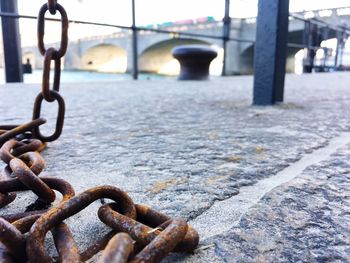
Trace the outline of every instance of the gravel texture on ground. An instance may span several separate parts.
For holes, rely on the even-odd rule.
[[[176,261],[195,262],[213,262],[207,259],[213,258],[220,262],[350,262],[350,145],[341,149],[328,160],[312,166],[306,169],[303,174],[290,182],[276,188],[262,198],[259,203],[252,208],[240,218],[239,224],[228,231],[224,234],[211,237],[202,243],[202,250],[198,250],[194,256],[185,258],[177,258]]]
[[[42,153],[48,165],[43,175],[57,176],[70,182],[78,193],[94,186],[108,184],[117,186],[128,192],[135,202],[147,204],[170,215],[194,219],[208,209],[217,201],[224,200],[238,194],[241,187],[252,185],[264,178],[270,177],[298,160],[304,155],[326,146],[330,140],[345,131],[349,131],[350,110],[349,73],[333,73],[335,74],[287,75],[285,103],[280,105],[264,107],[251,106],[252,77],[238,77],[216,78],[207,82],[181,82],[173,80],[139,81],[128,81],[80,84],[62,84],[61,93],[65,99],[67,111],[63,135]],[[40,85],[23,85],[16,84],[0,86],[0,123],[15,124],[27,121],[31,118],[31,110],[35,96],[40,90]],[[98,222],[96,214],[100,202],[96,202],[88,209],[68,220],[81,246],[86,246],[108,229]],[[238,240],[238,228],[231,231],[233,237],[221,236],[214,245],[216,252],[212,254],[210,246],[197,255],[204,262],[229,261],[231,256],[227,244]],[[19,196],[17,200],[0,213],[23,211],[28,204],[35,201],[35,195],[26,193]],[[244,259],[244,253],[250,253],[248,260],[258,260],[259,255],[266,256],[267,260],[273,257],[248,247],[255,245],[253,241],[246,245],[246,250],[236,250],[237,260]],[[43,110],[49,124],[43,129],[51,132],[58,104],[45,104]],[[242,217],[242,231],[251,227]],[[201,258],[202,253],[209,253],[210,257]],[[210,241],[204,239],[202,245]],[[269,236],[268,227],[265,234]]]

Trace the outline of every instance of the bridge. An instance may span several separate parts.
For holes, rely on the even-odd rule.
[[[171,49],[181,44],[204,44],[214,46],[219,52],[219,57],[212,63],[218,68],[222,67],[223,56],[222,41],[223,22],[207,18],[174,23],[167,23],[156,26],[156,28],[171,31],[176,31],[182,33],[192,33],[206,35],[218,36],[218,39],[194,36],[185,36],[173,33],[160,33],[144,30],[139,30],[138,55],[140,72],[161,73],[169,73],[177,66],[171,55]],[[68,70],[86,70],[106,72],[129,72],[132,68],[132,32],[127,30],[122,30],[113,34],[109,35],[84,38],[70,43],[68,51],[64,61],[64,68]],[[229,41],[227,49],[227,75],[248,74],[253,73],[254,42],[256,31],[256,22],[254,17],[244,19],[231,19],[230,39],[243,39],[252,41]],[[320,10],[293,14],[309,19],[321,20],[327,24],[338,25],[350,23],[350,8]],[[289,23],[289,43],[303,44],[305,21],[291,17]],[[36,46],[22,48],[23,60],[29,58],[35,68],[41,68],[42,58],[38,51]],[[294,72],[294,56],[302,47],[295,45],[288,48],[287,71]],[[328,27],[326,40],[336,37],[336,30]],[[326,25],[318,27],[318,31],[327,29]]]

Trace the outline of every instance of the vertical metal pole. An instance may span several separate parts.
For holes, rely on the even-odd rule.
[[[314,62],[316,54],[316,51],[314,47],[319,46],[320,42],[318,31],[318,26],[310,21],[305,21],[305,26],[307,30],[304,31],[304,42],[306,46],[305,52],[304,59],[303,73],[312,73],[312,71],[314,67]]]
[[[310,65],[311,63],[310,59],[311,45],[312,40],[311,39],[311,22],[308,20],[304,22],[303,40],[304,48],[303,69],[303,73],[310,73],[312,72],[312,68]]]
[[[230,16],[230,0],[225,0],[225,15],[223,21],[223,49],[224,53],[223,62],[222,76],[228,75],[227,74],[226,70],[227,68],[227,44],[229,40],[230,36],[231,19]]]
[[[254,77],[254,82],[253,105],[268,105],[283,101],[287,51],[289,14],[289,0],[259,0],[258,8],[257,27],[255,50],[254,65],[255,74]]]
[[[341,32],[338,31],[336,32],[337,36],[337,41],[336,52],[334,64],[334,69],[337,70],[338,70],[338,67],[339,53],[341,45],[342,38],[341,35],[342,35]]]
[[[18,19],[11,18],[7,17],[1,17],[2,25],[2,32],[3,40],[4,56],[5,68],[6,82],[23,82],[22,56],[21,53],[21,45]],[[18,11],[17,0],[1,0],[0,3],[2,12],[16,13],[17,15]]]
[[[325,47],[323,48],[324,54],[324,55],[322,67],[323,72],[326,72],[328,69],[327,63],[328,59],[329,49]],[[327,40],[329,37],[329,30],[328,26],[327,26],[323,28],[321,36],[322,38],[320,39],[320,43],[321,45],[322,41]]]
[[[132,35],[133,53],[133,71],[132,73],[133,79],[137,80],[138,78],[138,39],[137,34],[138,34],[136,26],[136,21],[135,4],[135,0],[132,0]]]
[[[341,42],[339,54],[339,67],[340,65],[343,69],[343,60],[344,50],[346,39],[347,38],[345,33],[344,30],[341,34]]]

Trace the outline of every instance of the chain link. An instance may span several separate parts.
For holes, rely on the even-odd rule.
[[[65,10],[61,5],[57,3],[57,0],[48,0],[47,4],[44,4],[40,9],[38,17],[38,48],[40,52],[44,57],[42,87],[42,91],[36,98],[33,109],[33,120],[41,117],[41,106],[44,99],[48,102],[58,101],[58,112],[56,122],[56,128],[53,134],[49,136],[45,136],[41,134],[39,127],[35,127],[33,130],[33,136],[44,142],[49,142],[58,139],[62,132],[63,128],[65,112],[65,104],[63,98],[59,95],[61,68],[61,59],[66,53],[68,42],[68,17]],[[61,41],[60,48],[57,50],[53,47],[46,49],[44,44],[45,26],[45,15],[48,10],[51,14],[55,14],[57,9],[61,15]],[[51,61],[54,60],[54,75],[53,88],[50,90],[50,79]]]
[[[53,57],[56,51],[54,48],[50,48],[45,52],[44,59],[43,71],[42,88],[42,94],[44,98],[47,102],[52,102],[56,99],[51,95],[50,90],[50,77],[51,61],[54,60],[54,75],[53,90],[57,92],[59,92],[60,85],[61,65],[61,58],[53,59]]]
[[[34,127],[32,131],[33,131],[33,133],[34,137],[44,142],[50,142],[55,140],[58,139],[62,132],[64,123],[65,111],[65,104],[64,100],[60,95],[60,94],[55,91],[51,90],[49,93],[58,103],[58,110],[56,122],[56,126],[55,130],[53,134],[49,136],[45,136],[41,134],[39,127]],[[44,99],[44,97],[43,93],[39,93],[37,97],[36,98],[33,109],[33,119],[37,119],[40,118],[41,114],[42,103]]]
[[[48,0],[47,6],[49,11],[52,15],[55,15],[56,13],[57,0]]]
[[[181,218],[171,218],[146,206],[134,204],[132,200],[127,193],[114,186],[101,186],[90,189],[76,196],[73,187],[67,182],[59,178],[39,176],[45,167],[45,161],[39,153],[46,147],[46,143],[58,139],[63,129],[65,113],[65,102],[59,93],[61,68],[61,58],[66,54],[68,39],[68,19],[65,9],[55,0],[50,0],[40,8],[38,19],[38,47],[40,52],[44,57],[42,90],[35,99],[33,110],[33,120],[23,125],[0,125],[0,159],[7,165],[0,176],[0,209],[16,200],[16,192],[30,190],[38,196],[38,200],[27,207],[26,211],[14,214],[0,215],[0,262],[35,262],[40,263],[57,262],[84,262],[89,260],[99,251],[104,250],[98,263],[147,262],[160,262],[169,252],[192,252],[197,247],[199,240],[198,233]],[[96,200],[105,198],[112,199],[114,203],[102,205],[98,211],[98,218],[113,230],[81,253],[68,226],[63,221],[84,209]],[[54,15],[58,11],[61,15],[61,44],[58,50],[53,47],[46,49],[44,44],[45,16],[47,11]],[[46,123],[45,119],[40,118],[43,100],[51,103],[57,100],[58,108],[55,131],[49,136],[41,135],[40,126]],[[58,260],[51,258],[44,246],[45,237],[48,231],[52,232],[55,245],[59,256]],[[52,89],[50,89],[50,70],[52,61],[54,61],[54,78]],[[56,198],[55,189],[64,197],[57,205],[50,207]]]
[[[60,4],[56,3],[55,6],[55,10],[59,11],[61,15],[61,39],[60,48],[55,53],[53,57],[56,59],[56,58],[60,58],[64,56],[66,52],[68,44],[68,27],[69,23],[67,14],[65,10]],[[41,8],[39,12],[38,19],[38,46],[39,50],[42,55],[45,55],[46,51],[45,44],[44,45],[45,25],[45,14],[48,10],[48,4],[44,4]]]

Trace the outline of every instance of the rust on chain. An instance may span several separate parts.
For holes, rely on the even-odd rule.
[[[62,194],[63,196],[62,201],[65,201],[71,198],[75,195],[75,192],[72,186],[66,181],[62,179],[54,177],[40,177],[42,181],[46,184],[52,189],[56,190]],[[30,190],[27,186],[22,183],[18,178],[14,178],[9,180],[4,181],[0,181],[0,192],[10,192],[25,191]]]
[[[0,237],[0,242],[2,242],[3,247],[0,247],[0,251],[4,252],[11,258],[14,258],[16,262],[26,262],[27,258],[25,248],[25,237],[23,234],[29,231],[30,228],[33,224],[39,217],[39,215],[29,216],[16,221],[12,224],[0,217],[0,231],[2,234]],[[0,262],[2,262],[2,253],[0,252]]]
[[[133,242],[134,242],[128,234],[124,233],[119,233],[114,236],[109,242],[102,255],[98,262],[99,263],[109,263],[113,262],[120,263],[127,263],[129,257],[133,251]]]
[[[12,214],[2,215],[0,217],[11,223],[12,223],[21,219],[22,219],[33,216],[40,216],[44,213],[48,211],[49,210],[36,210],[38,211],[25,212]]]
[[[19,156],[18,159],[19,159],[24,162],[27,166],[35,175],[39,175],[44,169],[46,165],[45,161],[44,160],[40,154],[36,152],[28,152]],[[11,166],[11,162],[13,159],[10,162],[10,168]]]
[[[11,130],[21,125],[0,125],[0,130],[5,131]]]
[[[16,157],[17,157],[25,153],[32,152],[41,152],[46,146],[46,144],[36,139],[31,139],[24,142],[20,142],[22,145],[12,149],[12,155]]]
[[[102,205],[98,212],[99,217],[104,223],[112,228],[116,231],[129,233],[133,239],[143,246],[144,246],[151,242],[156,236],[160,234],[162,229],[173,219],[148,207],[143,205],[135,205],[137,213],[137,221],[129,218],[117,212],[117,208],[112,204]],[[198,245],[199,241],[198,233],[193,228],[189,226],[185,236],[177,246],[174,251],[181,252],[193,252]]]
[[[94,201],[98,199],[105,198],[111,199],[117,203],[119,208],[123,213],[132,218],[136,218],[136,211],[132,199],[125,192],[114,186],[100,186],[88,190],[70,199],[59,204],[58,206],[51,209],[40,217],[33,226],[28,236],[27,251],[29,258],[33,258],[38,260],[37,263],[43,262],[48,263],[53,261],[47,252],[43,244],[45,239],[46,233],[53,227],[60,222],[84,209]]]
[[[14,226],[12,224],[0,217],[0,240],[3,244],[14,257],[15,257],[16,261],[21,262],[25,262],[26,259],[25,254],[25,244],[26,244],[24,235]]]
[[[17,220],[12,223],[12,225],[16,227],[22,234],[25,233],[27,233],[30,229],[31,227],[34,223],[40,216],[41,215],[30,215]]]
[[[49,102],[54,102],[55,98],[51,96],[50,89],[50,79],[51,61],[54,60],[54,75],[53,90],[57,92],[59,91],[60,80],[61,68],[61,59],[59,58],[54,59],[53,57],[57,51],[53,48],[48,48],[45,53],[44,56],[43,72],[42,85],[42,94],[45,100]]]
[[[56,190],[63,195],[62,202],[67,200],[71,198],[76,194],[73,188],[69,183],[62,179],[51,177],[41,177],[41,180],[46,184],[52,189]],[[31,190],[27,186],[22,183],[18,178],[12,178],[14,179],[4,181],[0,181],[0,192],[13,192],[24,191]],[[10,222],[12,222],[25,217],[33,215],[42,214],[48,211],[43,209],[43,211],[39,211],[25,212],[7,215],[0,215],[1,217]]]
[[[3,145],[0,150],[0,159],[7,164],[9,164],[10,161],[16,157],[11,153],[14,148],[21,146],[21,143],[16,140],[12,139],[3,144]]]
[[[80,263],[81,261],[78,247],[76,243],[68,226],[64,223],[59,223],[58,225],[54,227],[51,231],[53,235],[55,246],[57,249],[59,256],[59,262],[64,263]]]
[[[154,228],[158,227],[162,228],[162,224],[172,219],[164,214],[154,210],[147,206],[143,205],[135,204],[137,212],[137,217],[138,221],[147,225]],[[198,245],[199,241],[199,236],[197,231],[193,227],[189,225],[186,235],[182,241],[177,246],[174,251],[179,252],[193,252]]]
[[[6,206],[14,201],[16,197],[16,194],[14,193],[0,193],[0,208],[2,208]]]
[[[65,109],[65,104],[63,99],[57,91],[50,90],[50,92],[49,92],[54,99],[55,100],[57,100],[58,104],[58,113],[56,122],[56,126],[55,130],[53,134],[49,136],[45,136],[41,134],[39,127],[35,127],[33,130],[34,137],[39,139],[44,142],[50,142],[55,140],[58,139],[62,132],[64,123]],[[35,119],[40,118],[41,112],[41,108],[44,97],[42,93],[39,93],[35,101],[33,111],[33,119]]]
[[[47,232],[51,231],[59,257],[57,261],[65,263],[77,263],[88,260],[100,251],[104,250],[98,263],[123,263],[160,262],[169,252],[191,252],[197,247],[199,240],[198,233],[181,218],[171,218],[144,205],[135,205],[127,193],[113,186],[101,186],[90,189],[76,196],[73,187],[67,182],[61,179],[50,177],[39,177],[45,166],[45,161],[39,153],[46,147],[46,142],[55,141],[61,134],[63,129],[65,113],[65,103],[59,92],[60,87],[61,61],[66,52],[68,43],[68,19],[65,9],[55,0],[49,0],[41,7],[38,17],[38,47],[40,52],[44,57],[42,89],[36,98],[33,109],[33,120],[23,125],[0,125],[0,159],[8,165],[0,174],[0,209],[15,200],[17,192],[30,190],[36,194],[39,198],[35,203],[28,206],[26,211],[13,214],[0,215],[0,262],[4,263],[23,262],[48,263],[56,261],[47,253],[44,243]],[[98,211],[98,217],[107,225],[113,229],[80,254],[78,247],[68,226],[63,221],[84,209],[96,200],[105,198],[111,199],[114,203],[101,206]],[[46,48],[44,43],[45,27],[45,17],[47,10],[53,15],[58,11],[61,16],[61,42],[58,50],[53,47]],[[58,109],[55,130],[50,136],[44,136],[40,131],[40,126],[47,121],[41,118],[41,112],[43,100],[50,102],[58,101]],[[54,206],[50,205],[56,199],[55,189],[63,195],[63,199]],[[54,74],[52,88],[50,86],[50,70],[52,61],[54,61]]]
[[[125,232],[129,234],[142,248],[152,242],[156,237],[162,233],[163,229],[159,227],[152,228],[128,217],[116,212],[117,208],[112,204],[107,204],[100,207],[98,214],[100,220],[118,232]],[[180,241],[176,243],[174,247],[178,252],[182,252],[180,248],[184,247],[184,244],[181,244],[185,238],[183,237]],[[198,241],[195,246],[183,249],[187,252],[192,251],[197,247]],[[166,228],[171,223],[173,219],[166,221],[167,225],[162,227]],[[184,233],[184,237],[188,233],[188,227],[186,227],[186,232]],[[169,242],[174,239],[172,239],[170,237]],[[186,241],[185,247],[188,243]]]
[[[46,184],[34,173],[32,171],[23,161],[17,158],[15,158],[11,160],[9,164],[14,174],[18,179],[38,196],[41,200],[46,202],[48,203],[52,203],[55,199],[55,194],[53,190]]]
[[[109,232],[96,242],[87,248],[86,249],[85,251],[80,254],[81,261],[85,262],[86,261],[93,257],[96,254],[105,248],[109,241],[116,233],[115,231],[111,231]]]
[[[161,231],[157,230],[153,231],[153,229],[137,221],[129,217],[115,211],[118,208],[113,204],[106,204],[100,207],[98,211],[98,216],[102,222],[109,226],[117,232],[123,232],[127,233],[138,243],[143,247],[150,243]]]
[[[52,2],[56,2],[54,5],[55,10],[59,11],[61,15],[61,43],[60,47],[55,53],[53,57],[56,59],[60,58],[64,56],[66,52],[68,44],[68,27],[69,23],[66,11],[65,10],[61,5],[57,3],[57,1],[49,1],[49,3]],[[46,51],[47,51],[45,47],[44,41],[45,27],[45,13],[47,12],[48,8],[48,4],[44,4],[41,8],[39,12],[38,19],[38,46],[39,50],[42,55],[45,55]]]
[[[174,218],[166,228],[149,244],[129,262],[132,263],[148,263],[159,262],[169,253],[174,249],[179,242],[183,239],[186,234],[188,227],[187,222],[180,218]]]
[[[23,133],[26,131],[30,131],[36,128],[45,123],[46,123],[46,120],[41,118],[33,118],[33,120],[29,122],[19,126],[14,127],[16,128],[11,129],[0,136],[0,147],[7,141],[10,139],[14,138],[15,136]]]

